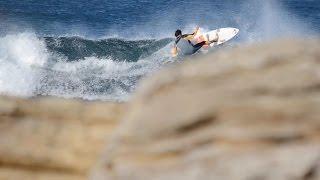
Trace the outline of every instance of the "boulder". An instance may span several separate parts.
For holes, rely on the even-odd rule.
[[[66,100],[46,97],[29,99],[23,99],[8,97],[0,97],[0,179],[16,180],[17,179],[66,179],[86,179],[88,171],[97,160],[113,130],[118,123],[123,111],[123,104],[95,102],[88,102],[76,100]]]
[[[128,106],[128,111],[110,141],[100,161],[91,174],[91,179],[98,180],[175,180],[179,179],[188,180],[211,179],[228,180],[232,179],[243,180],[313,180],[320,179],[320,41],[304,41],[288,39],[250,46],[221,51],[204,57],[198,57],[173,67],[165,69],[153,76],[143,81]]]

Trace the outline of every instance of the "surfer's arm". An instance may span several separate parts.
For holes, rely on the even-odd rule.
[[[188,40],[192,40],[195,36],[199,30],[199,27],[197,27],[195,31],[191,34],[184,34],[182,37]]]
[[[178,50],[176,44],[174,44],[174,46],[171,51],[173,57],[177,56],[178,54]]]

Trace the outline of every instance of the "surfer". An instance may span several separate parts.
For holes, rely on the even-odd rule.
[[[180,29],[176,30],[175,35],[176,38],[174,46],[172,50],[172,54],[173,56],[177,56],[178,55],[178,51],[179,49],[179,53],[184,56],[193,54],[203,47],[205,45],[209,45],[214,42],[217,42],[218,38],[214,40],[210,41],[203,41],[194,45],[191,41],[195,36],[199,30],[199,27],[197,27],[195,31],[191,34],[182,34],[182,32]]]

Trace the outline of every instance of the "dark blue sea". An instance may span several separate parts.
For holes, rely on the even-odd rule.
[[[141,78],[150,75],[163,67],[166,62],[176,61],[170,55],[174,31],[181,28],[183,32],[192,32],[196,26],[200,26],[203,31],[226,27],[235,27],[240,29],[240,34],[233,40],[225,44],[222,48],[228,48],[245,44],[269,40],[274,38],[285,37],[314,38],[319,37],[320,29],[320,0],[244,0],[240,1],[228,0],[157,0],[116,0],[0,0],[0,94],[28,97],[43,95],[94,100],[105,100],[120,101],[127,100],[135,89]]]

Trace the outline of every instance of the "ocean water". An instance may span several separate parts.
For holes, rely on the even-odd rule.
[[[240,34],[232,41],[225,44],[223,48],[284,37],[314,38],[319,36],[320,30],[320,0],[244,0],[240,1],[226,0],[222,1],[214,0],[161,0],[157,1],[149,0],[125,0],[121,1],[109,0],[75,0],[71,1],[63,0],[0,0],[0,94],[27,97],[46,95],[68,98],[78,98],[92,100],[124,101],[128,99],[139,83],[140,79],[150,75],[160,69],[169,61],[175,61],[170,54],[174,31],[179,28],[186,32],[191,32],[196,26],[200,26],[204,31],[224,27],[235,27],[240,29]]]

